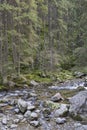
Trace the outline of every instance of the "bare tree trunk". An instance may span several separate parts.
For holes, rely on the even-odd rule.
[[[50,70],[54,69],[53,68],[53,59],[52,46],[52,21],[51,12],[52,14],[51,2],[52,1],[48,0],[48,31],[49,35],[48,33],[49,37],[49,42],[50,56]]]
[[[2,17],[3,21],[2,20],[3,24],[3,35],[4,39],[3,44],[3,66],[2,73],[3,79],[3,83],[7,83],[7,75],[8,61],[8,44],[7,31],[7,13],[4,9]]]
[[[2,20],[0,22],[0,74],[2,77]],[[1,17],[1,11],[0,14],[0,19],[3,19]],[[0,3],[1,5],[1,0]]]

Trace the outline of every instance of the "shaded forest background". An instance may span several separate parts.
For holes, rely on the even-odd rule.
[[[37,70],[45,73],[46,72],[55,72],[65,70],[74,71],[78,70],[87,72],[87,53],[86,55],[87,49],[87,0],[0,0],[0,76],[3,81],[6,82],[8,75],[15,75],[26,74]]]

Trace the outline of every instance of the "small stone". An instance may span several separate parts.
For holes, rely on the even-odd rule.
[[[32,80],[30,81],[30,85],[35,86],[39,85],[38,84],[36,81]]]
[[[26,118],[25,118],[20,122],[23,123],[26,121]]]
[[[28,110],[24,115],[25,118],[27,118],[31,115],[31,111]]]
[[[20,111],[17,107],[14,111],[17,115]]]
[[[32,112],[30,116],[30,120],[37,120],[38,118],[38,114],[34,112]]]
[[[65,99],[61,96],[61,94],[60,93],[56,93],[51,99],[51,101],[56,102],[63,100]]]
[[[23,87],[25,88],[28,88],[28,85],[26,84],[25,83]]]
[[[35,110],[35,106],[31,105],[28,105],[27,110],[31,110],[29,111]]]
[[[18,125],[14,124],[13,123],[10,127],[11,129],[16,128],[17,128]]]
[[[41,110],[37,110],[34,112],[39,113],[40,113]]]
[[[15,119],[14,122],[16,124],[20,122],[20,119]]]
[[[56,121],[57,124],[64,124],[66,121],[66,119],[64,118],[57,118]]]
[[[30,94],[29,92],[29,97],[37,97],[37,94],[33,92],[31,92]]]
[[[2,119],[2,124],[5,125],[7,125],[7,119],[5,118]]]
[[[21,120],[23,119],[23,115],[17,115],[17,117],[20,121]]]
[[[30,124],[31,125],[35,127],[38,127],[40,125],[39,121],[31,121]]]

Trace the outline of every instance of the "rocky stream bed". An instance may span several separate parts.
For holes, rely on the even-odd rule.
[[[67,81],[67,82],[59,84],[56,83],[51,86],[41,85],[34,85],[33,83],[33,86],[25,89],[19,89],[17,90],[0,92],[0,130],[47,130],[87,130],[87,92],[85,84],[83,80],[82,79],[78,79],[78,80]]]

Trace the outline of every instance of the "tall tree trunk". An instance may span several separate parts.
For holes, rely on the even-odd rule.
[[[48,33],[49,37],[49,47],[50,51],[49,49],[50,53],[50,70],[54,69],[53,68],[53,59],[52,48],[53,50],[52,45],[52,21],[51,12],[52,14],[51,2],[52,1],[48,0],[48,31],[49,35]]]

